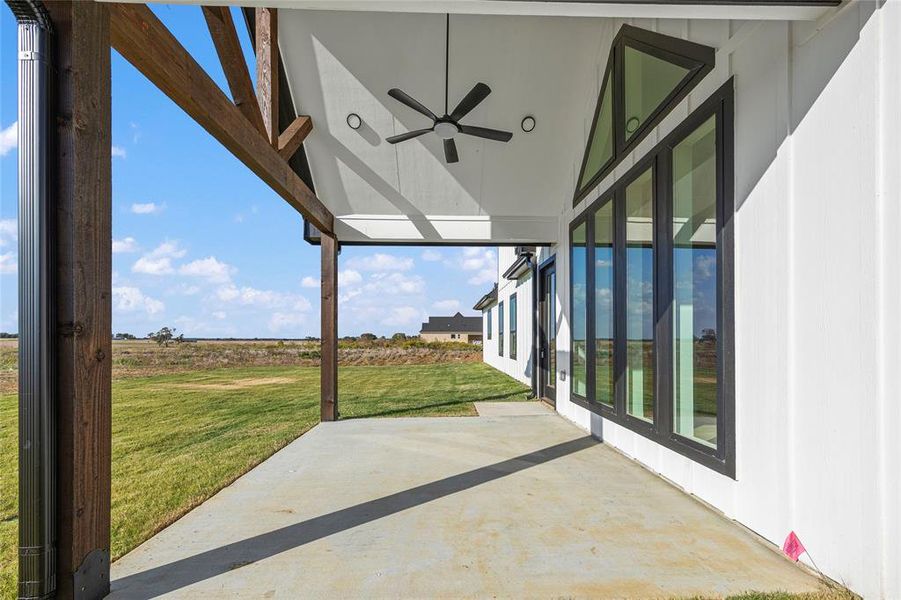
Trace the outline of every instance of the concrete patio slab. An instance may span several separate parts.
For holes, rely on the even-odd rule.
[[[526,598],[575,597],[660,598],[722,595],[750,590],[816,591],[821,587],[817,579],[771,550],[752,534],[714,512],[548,411],[542,416],[353,420],[321,424],[113,565],[112,599],[175,598],[509,597]]]
[[[511,402],[474,402],[475,407],[479,415],[483,417],[510,416],[546,416],[554,414],[552,409],[545,403],[540,401],[532,401],[528,402],[520,401],[515,401]]]

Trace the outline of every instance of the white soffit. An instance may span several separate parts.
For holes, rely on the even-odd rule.
[[[584,114],[591,111],[600,81],[598,56],[605,55],[614,33],[612,20],[466,15],[450,15],[449,111],[479,80],[493,88],[490,96],[460,122],[512,131],[514,137],[508,144],[459,135],[456,140],[461,162],[447,166],[440,139],[433,133],[392,146],[384,138],[407,131],[431,126],[430,120],[386,95],[391,87],[401,88],[440,115],[445,111],[445,15],[285,10],[279,16],[281,52],[298,114],[310,114],[315,127],[305,143],[317,194],[336,216],[339,238],[360,241],[422,241],[547,242],[556,238],[559,214],[570,200],[587,135]],[[524,133],[519,125],[525,115],[534,115],[538,123],[533,133]],[[353,131],[345,121],[351,112],[363,119],[362,128]]]

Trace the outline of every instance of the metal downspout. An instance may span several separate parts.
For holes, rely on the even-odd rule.
[[[531,385],[532,391],[529,399],[539,398],[538,381],[538,354],[540,346],[540,342],[538,339],[538,323],[539,317],[538,313],[539,303],[538,293],[539,295],[538,266],[534,256],[529,256],[527,260],[530,266],[532,283],[532,334],[531,338],[532,342],[531,355]]]
[[[55,216],[48,193],[50,176],[50,138],[48,115],[51,21],[41,2],[34,0],[6,0],[18,23],[18,194],[19,376],[19,579],[18,598],[23,599],[40,599],[53,597],[56,589],[56,426],[53,353],[54,329],[51,276],[54,263],[50,235]]]

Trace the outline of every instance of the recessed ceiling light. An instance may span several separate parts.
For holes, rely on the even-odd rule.
[[[536,125],[536,119],[532,116],[527,116],[522,119],[521,123],[521,127],[524,132],[529,132],[533,131]]]
[[[356,130],[360,128],[362,124],[362,119],[358,114],[354,113],[349,113],[346,119],[347,124],[350,128]]]

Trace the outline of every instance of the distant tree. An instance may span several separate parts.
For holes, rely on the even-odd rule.
[[[0,332],[0,339],[13,339],[18,338],[18,334],[16,333]]]
[[[715,329],[702,329],[701,334],[699,341],[704,342],[716,342],[717,338]]]
[[[138,339],[133,334],[127,333],[117,333],[113,336],[115,340],[133,340]]]
[[[371,341],[377,340],[377,336],[375,334],[366,332],[360,335],[360,340]]]
[[[392,341],[403,341],[407,340],[407,336],[405,333],[399,332],[398,333],[394,333],[391,338]]]
[[[163,327],[158,331],[149,333],[147,337],[160,345],[167,347],[172,340],[173,342],[174,335],[176,328]],[[176,341],[183,341],[183,335],[181,335]]]

